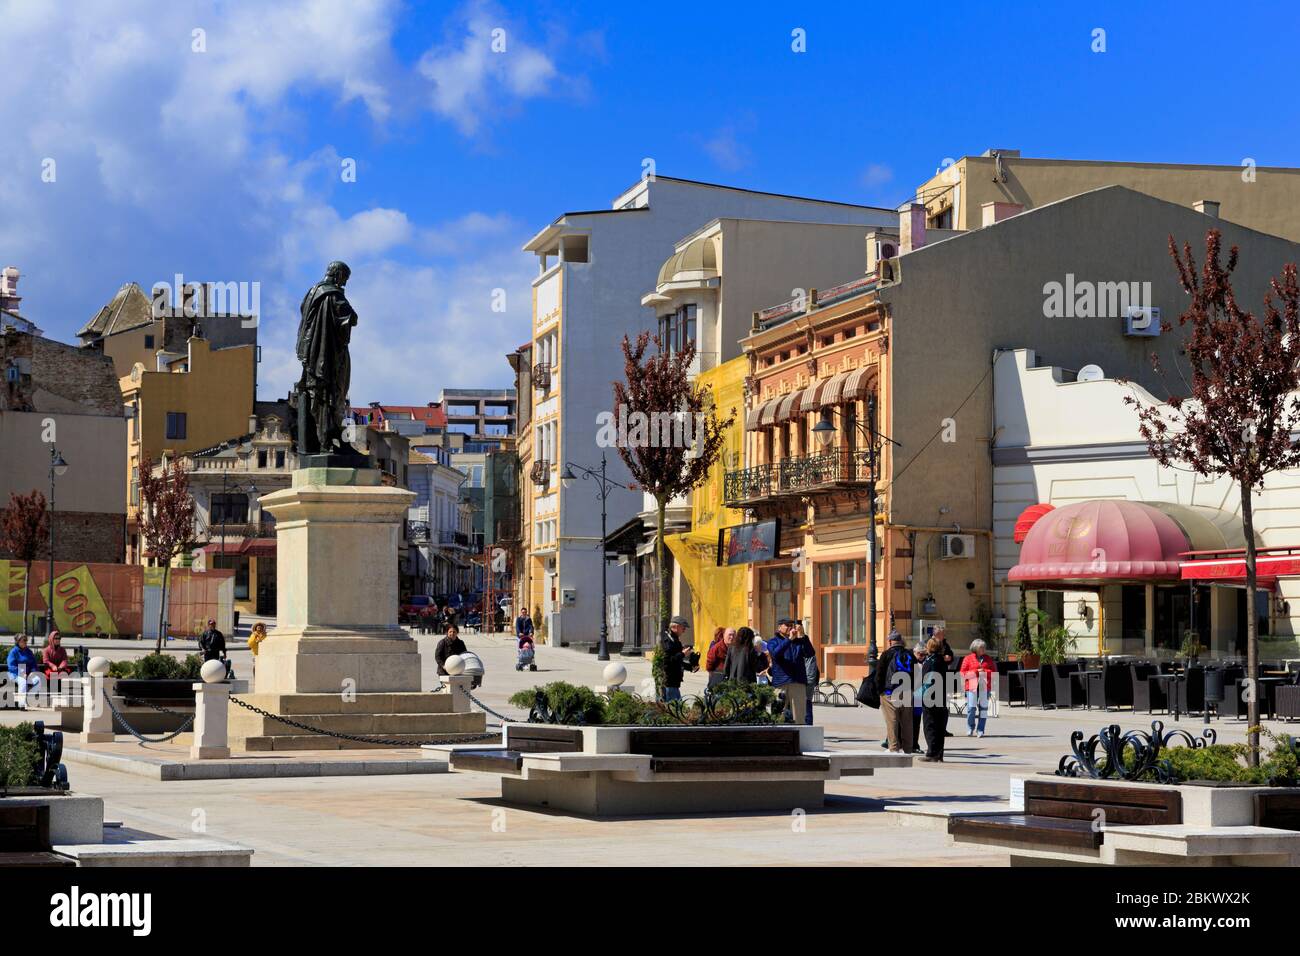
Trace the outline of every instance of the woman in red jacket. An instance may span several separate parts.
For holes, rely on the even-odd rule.
[[[711,687],[725,679],[725,668],[728,650],[735,638],[735,629],[725,628],[720,626],[715,629],[715,634],[706,654],[705,666],[708,677],[707,686]]]
[[[986,652],[986,642],[977,638],[970,646],[970,652],[963,660],[960,670],[963,678],[967,707],[968,736],[984,737],[987,718],[988,696],[993,687],[997,671],[993,660]]]

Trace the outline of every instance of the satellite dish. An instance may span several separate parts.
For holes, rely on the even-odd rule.
[[[1079,369],[1077,375],[1077,381],[1082,382],[1102,381],[1105,377],[1103,369],[1099,365],[1093,364],[1088,364]]]

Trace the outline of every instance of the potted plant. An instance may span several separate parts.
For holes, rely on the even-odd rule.
[[[1189,666],[1195,664],[1200,654],[1204,652],[1205,648],[1200,642],[1199,635],[1194,630],[1188,629],[1183,632],[1183,638],[1179,653],[1181,657],[1185,658]]]
[[[1040,635],[1047,616],[1042,610],[1029,608],[1025,600],[1024,588],[1021,588],[1017,627],[1015,639],[1015,647],[1018,661],[1024,669],[1034,669],[1041,665],[1040,655],[1036,650],[1031,628],[1036,629]]]
[[[1058,625],[1044,629],[1040,629],[1036,644],[1036,649],[1040,659],[1040,663],[1044,665],[1063,664],[1069,652],[1075,647],[1076,637],[1069,628],[1063,625]]]

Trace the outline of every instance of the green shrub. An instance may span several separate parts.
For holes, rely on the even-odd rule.
[[[647,702],[632,694],[618,689],[609,694],[606,702],[603,723],[614,725],[632,725],[644,723],[651,709]]]
[[[603,699],[588,687],[557,681],[543,686],[518,692],[508,700],[511,704],[522,709],[532,709],[538,691],[542,694],[555,722],[562,724],[598,724],[603,722],[605,704]]]
[[[36,785],[39,780],[38,773],[41,756],[40,748],[33,734],[33,725],[29,722],[10,727],[0,727],[0,787],[15,788]]]
[[[108,676],[119,679],[139,679],[199,680],[202,658],[196,654],[191,654],[182,659],[169,655],[154,652],[136,660],[124,660],[111,662]]]
[[[1266,750],[1261,746],[1259,767],[1248,766],[1250,747],[1246,744],[1216,744],[1201,748],[1173,747],[1163,751],[1162,762],[1166,770],[1179,782],[1200,780],[1260,785],[1293,786],[1300,784],[1300,774],[1297,769],[1299,754],[1291,737],[1277,735],[1261,727],[1261,732],[1272,741],[1272,747]]]

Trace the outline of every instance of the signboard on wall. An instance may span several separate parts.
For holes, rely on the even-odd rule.
[[[718,564],[735,565],[773,560],[779,555],[779,519],[765,521],[719,529]]]

